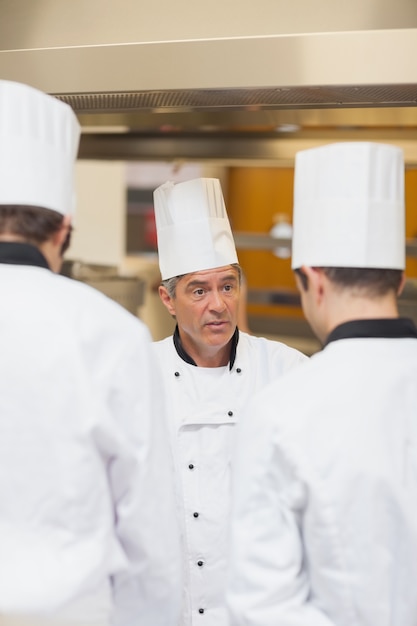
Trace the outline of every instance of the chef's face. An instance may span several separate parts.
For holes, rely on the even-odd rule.
[[[229,342],[235,331],[237,323],[240,287],[238,268],[231,266],[225,266],[219,268],[211,269],[187,274],[180,278],[177,284],[174,298],[169,297],[164,287],[160,287],[161,298],[171,315],[175,316],[177,321],[183,346],[190,355],[208,352],[207,348],[214,350],[223,348]]]

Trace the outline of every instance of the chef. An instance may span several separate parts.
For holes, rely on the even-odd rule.
[[[326,145],[298,153],[295,161],[293,263],[305,315],[324,347],[301,368],[289,374],[258,395],[248,408],[239,436],[236,456],[233,515],[231,530],[232,549],[228,599],[232,626],[376,626],[416,626],[417,615],[417,329],[412,321],[398,316],[397,296],[404,282],[405,252],[404,221],[404,167],[402,151],[394,146],[363,142]]]
[[[8,81],[0,81],[0,586],[0,619],[2,626],[82,626],[176,626],[181,597],[180,547],[173,493],[172,463],[149,333],[144,325],[114,302],[88,286],[58,275],[70,235],[74,195],[74,168],[81,129],[70,106],[31,87]]]
[[[174,335],[154,344],[155,353],[162,369],[163,390],[171,402],[171,428],[179,478],[178,497],[183,516],[185,588],[184,610],[181,625],[225,626],[228,622],[225,599],[230,501],[231,459],[237,425],[245,406],[254,393],[268,383],[306,360],[304,355],[280,343],[240,332],[237,326],[241,273],[219,179],[200,178],[176,184],[169,182],[155,190],[154,198],[159,258],[162,281],[159,291],[162,301],[177,323]]]

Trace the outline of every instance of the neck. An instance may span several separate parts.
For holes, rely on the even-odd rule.
[[[343,323],[356,320],[379,319],[387,319],[398,318],[399,315],[396,295],[392,292],[375,298],[362,297],[352,294],[344,294],[341,298],[340,296],[333,302],[326,320],[326,328],[324,334],[325,338],[338,326]]]
[[[230,360],[232,340],[231,340],[225,345],[221,346],[199,345],[198,346],[193,343],[186,334],[179,330],[179,334],[182,348],[197,366],[211,368],[227,366]]]
[[[226,346],[226,347],[219,351],[214,354],[202,354],[196,355],[192,357],[196,363],[198,367],[214,368],[227,366],[230,360],[230,346]]]
[[[62,260],[57,247],[50,238],[42,243],[34,243],[18,235],[7,233],[0,234],[0,242],[17,243],[21,243],[33,246],[37,248],[45,258],[51,270],[57,273],[59,272],[61,268]]]
[[[3,233],[1,234],[0,235],[0,242],[9,242],[28,243],[28,244],[31,242],[26,241],[23,237],[16,235],[8,233]]]

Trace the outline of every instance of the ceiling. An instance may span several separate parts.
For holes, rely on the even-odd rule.
[[[403,147],[407,166],[417,166],[417,3],[413,0],[397,0],[395,7],[387,0],[351,0],[348,11],[331,0],[293,0],[261,0],[247,6],[211,0],[209,12],[203,4],[177,0],[175,6],[165,0],[155,0],[144,13],[142,4],[128,0],[84,0],[77,11],[70,11],[65,0],[2,0],[0,27],[0,78],[29,83],[68,102],[75,109],[83,128],[79,158],[157,160],[212,160],[223,163],[286,165],[292,163],[297,150],[329,141],[366,139],[392,142]]]

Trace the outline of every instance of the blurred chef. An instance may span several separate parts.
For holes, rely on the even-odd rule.
[[[177,323],[174,335],[154,344],[155,352],[162,369],[163,388],[171,402],[171,426],[179,476],[180,507],[184,520],[184,543],[185,595],[181,626],[200,625],[203,618],[205,626],[225,626],[228,622],[225,600],[228,543],[227,532],[230,507],[230,465],[236,425],[246,404],[253,393],[306,359],[301,353],[280,343],[249,335],[238,330],[237,321],[240,293],[241,271],[219,181],[215,179],[201,178],[177,184],[165,183],[154,192],[160,270],[163,280],[159,290],[162,301]]]
[[[181,596],[179,540],[174,507],[171,458],[147,327],[115,303],[86,285],[58,275],[69,236],[74,198],[73,178],[80,128],[71,107],[54,98],[22,84],[0,80],[0,452],[0,612],[2,624],[17,624],[161,626],[176,625]]]
[[[233,626],[416,626],[417,618],[417,329],[411,320],[398,317],[397,296],[404,282],[405,252],[404,223],[404,168],[402,150],[393,146],[361,142],[329,145],[297,153],[295,167],[293,261],[306,318],[325,347],[304,365],[259,394],[250,406],[239,434],[235,475],[229,603]]]

